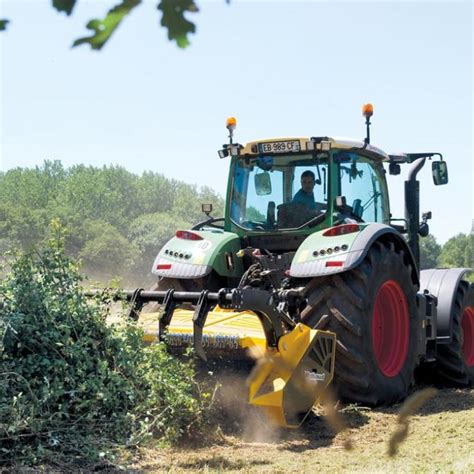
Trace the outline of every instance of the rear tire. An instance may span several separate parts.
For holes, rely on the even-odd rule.
[[[417,325],[416,288],[411,279],[412,270],[406,254],[394,247],[393,243],[376,242],[370,249],[362,264],[350,271],[326,277],[312,279],[306,288],[307,306],[302,313],[303,322],[313,328],[334,331],[337,337],[335,372],[335,384],[339,397],[346,400],[372,405],[395,402],[404,398],[413,382],[415,367],[417,363],[417,351],[421,330]]]
[[[474,385],[474,290],[469,283],[465,281],[461,281],[457,289],[453,304],[452,317],[453,330],[451,343],[445,345],[440,343],[437,347],[437,361],[436,368],[438,379],[443,382],[453,385],[462,386]]]

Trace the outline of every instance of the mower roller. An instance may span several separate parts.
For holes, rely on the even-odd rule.
[[[364,141],[319,136],[307,138],[282,138],[253,141],[244,146],[233,142],[236,119],[228,119],[229,143],[219,150],[219,158],[231,158],[224,217],[212,217],[212,204],[202,204],[206,219],[188,230],[180,230],[158,253],[151,272],[159,278],[152,291],[140,289],[121,295],[131,303],[130,316],[141,319],[148,342],[167,343],[172,350],[193,344],[197,355],[204,360],[217,358],[232,360],[260,354],[249,379],[249,403],[264,409],[279,426],[299,426],[331,381],[341,399],[371,405],[394,403],[406,397],[414,382],[415,369],[430,371],[445,382],[462,386],[474,383],[474,288],[464,277],[469,268],[420,270],[419,238],[428,235],[431,212],[420,213],[418,172],[431,159],[434,185],[445,185],[448,181],[447,165],[439,152],[388,154],[370,144],[370,120],[374,108],[368,103],[363,108],[367,131]],[[405,217],[395,219],[390,212],[386,173],[397,176],[405,163],[410,165],[405,183]],[[152,301],[160,305],[159,311],[147,313],[141,308]]]

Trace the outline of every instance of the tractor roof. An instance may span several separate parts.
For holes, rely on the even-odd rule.
[[[266,143],[273,143],[294,142],[299,141],[300,147],[295,151],[301,151],[317,149],[320,150],[327,150],[330,148],[337,148],[351,150],[365,150],[370,157],[383,161],[390,161],[389,155],[380,149],[370,144],[366,144],[364,141],[338,137],[313,137],[309,138],[305,137],[287,137],[283,138],[274,138],[252,141],[247,143],[240,151],[240,155],[251,155],[260,154],[261,147],[259,145]]]

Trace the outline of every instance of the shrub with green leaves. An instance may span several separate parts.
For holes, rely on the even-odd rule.
[[[183,362],[169,355],[163,345],[145,346],[142,341],[142,331],[130,321],[114,326],[106,324],[110,300],[106,294],[93,300],[84,296],[76,263],[64,256],[62,230],[56,225],[56,235],[42,252],[16,254],[10,263],[10,272],[0,284],[0,464],[22,464],[87,461],[112,456],[116,445],[135,446],[153,438],[167,442],[198,433],[205,421],[208,399],[199,392],[191,362]]]

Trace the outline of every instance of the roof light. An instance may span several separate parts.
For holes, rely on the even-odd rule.
[[[368,104],[364,104],[362,108],[362,112],[363,116],[367,118],[372,116],[373,114],[373,105],[370,103],[366,103]]]
[[[333,227],[325,231],[322,235],[328,237],[338,236],[347,234],[357,232],[361,229],[360,228],[358,224],[343,224],[345,225],[341,225],[334,227]]]
[[[199,234],[189,231],[183,230],[178,230],[175,235],[178,238],[186,240],[191,240],[195,241],[199,240],[203,240],[203,236],[202,238]]]
[[[321,150],[324,151],[329,151],[331,148],[331,142],[326,140],[322,140],[320,144],[321,146]]]
[[[239,144],[234,144],[229,146],[231,156],[235,156],[240,155],[240,149],[243,147]]]
[[[226,127],[229,131],[232,130],[232,131],[236,129],[236,123],[237,125],[236,118],[234,117],[228,117],[226,123]]]
[[[226,122],[226,128],[228,129],[229,133],[229,145],[232,145],[233,143],[233,135],[235,128],[236,130],[236,125],[237,123],[235,117],[229,117]],[[220,154],[221,158],[223,157]]]

